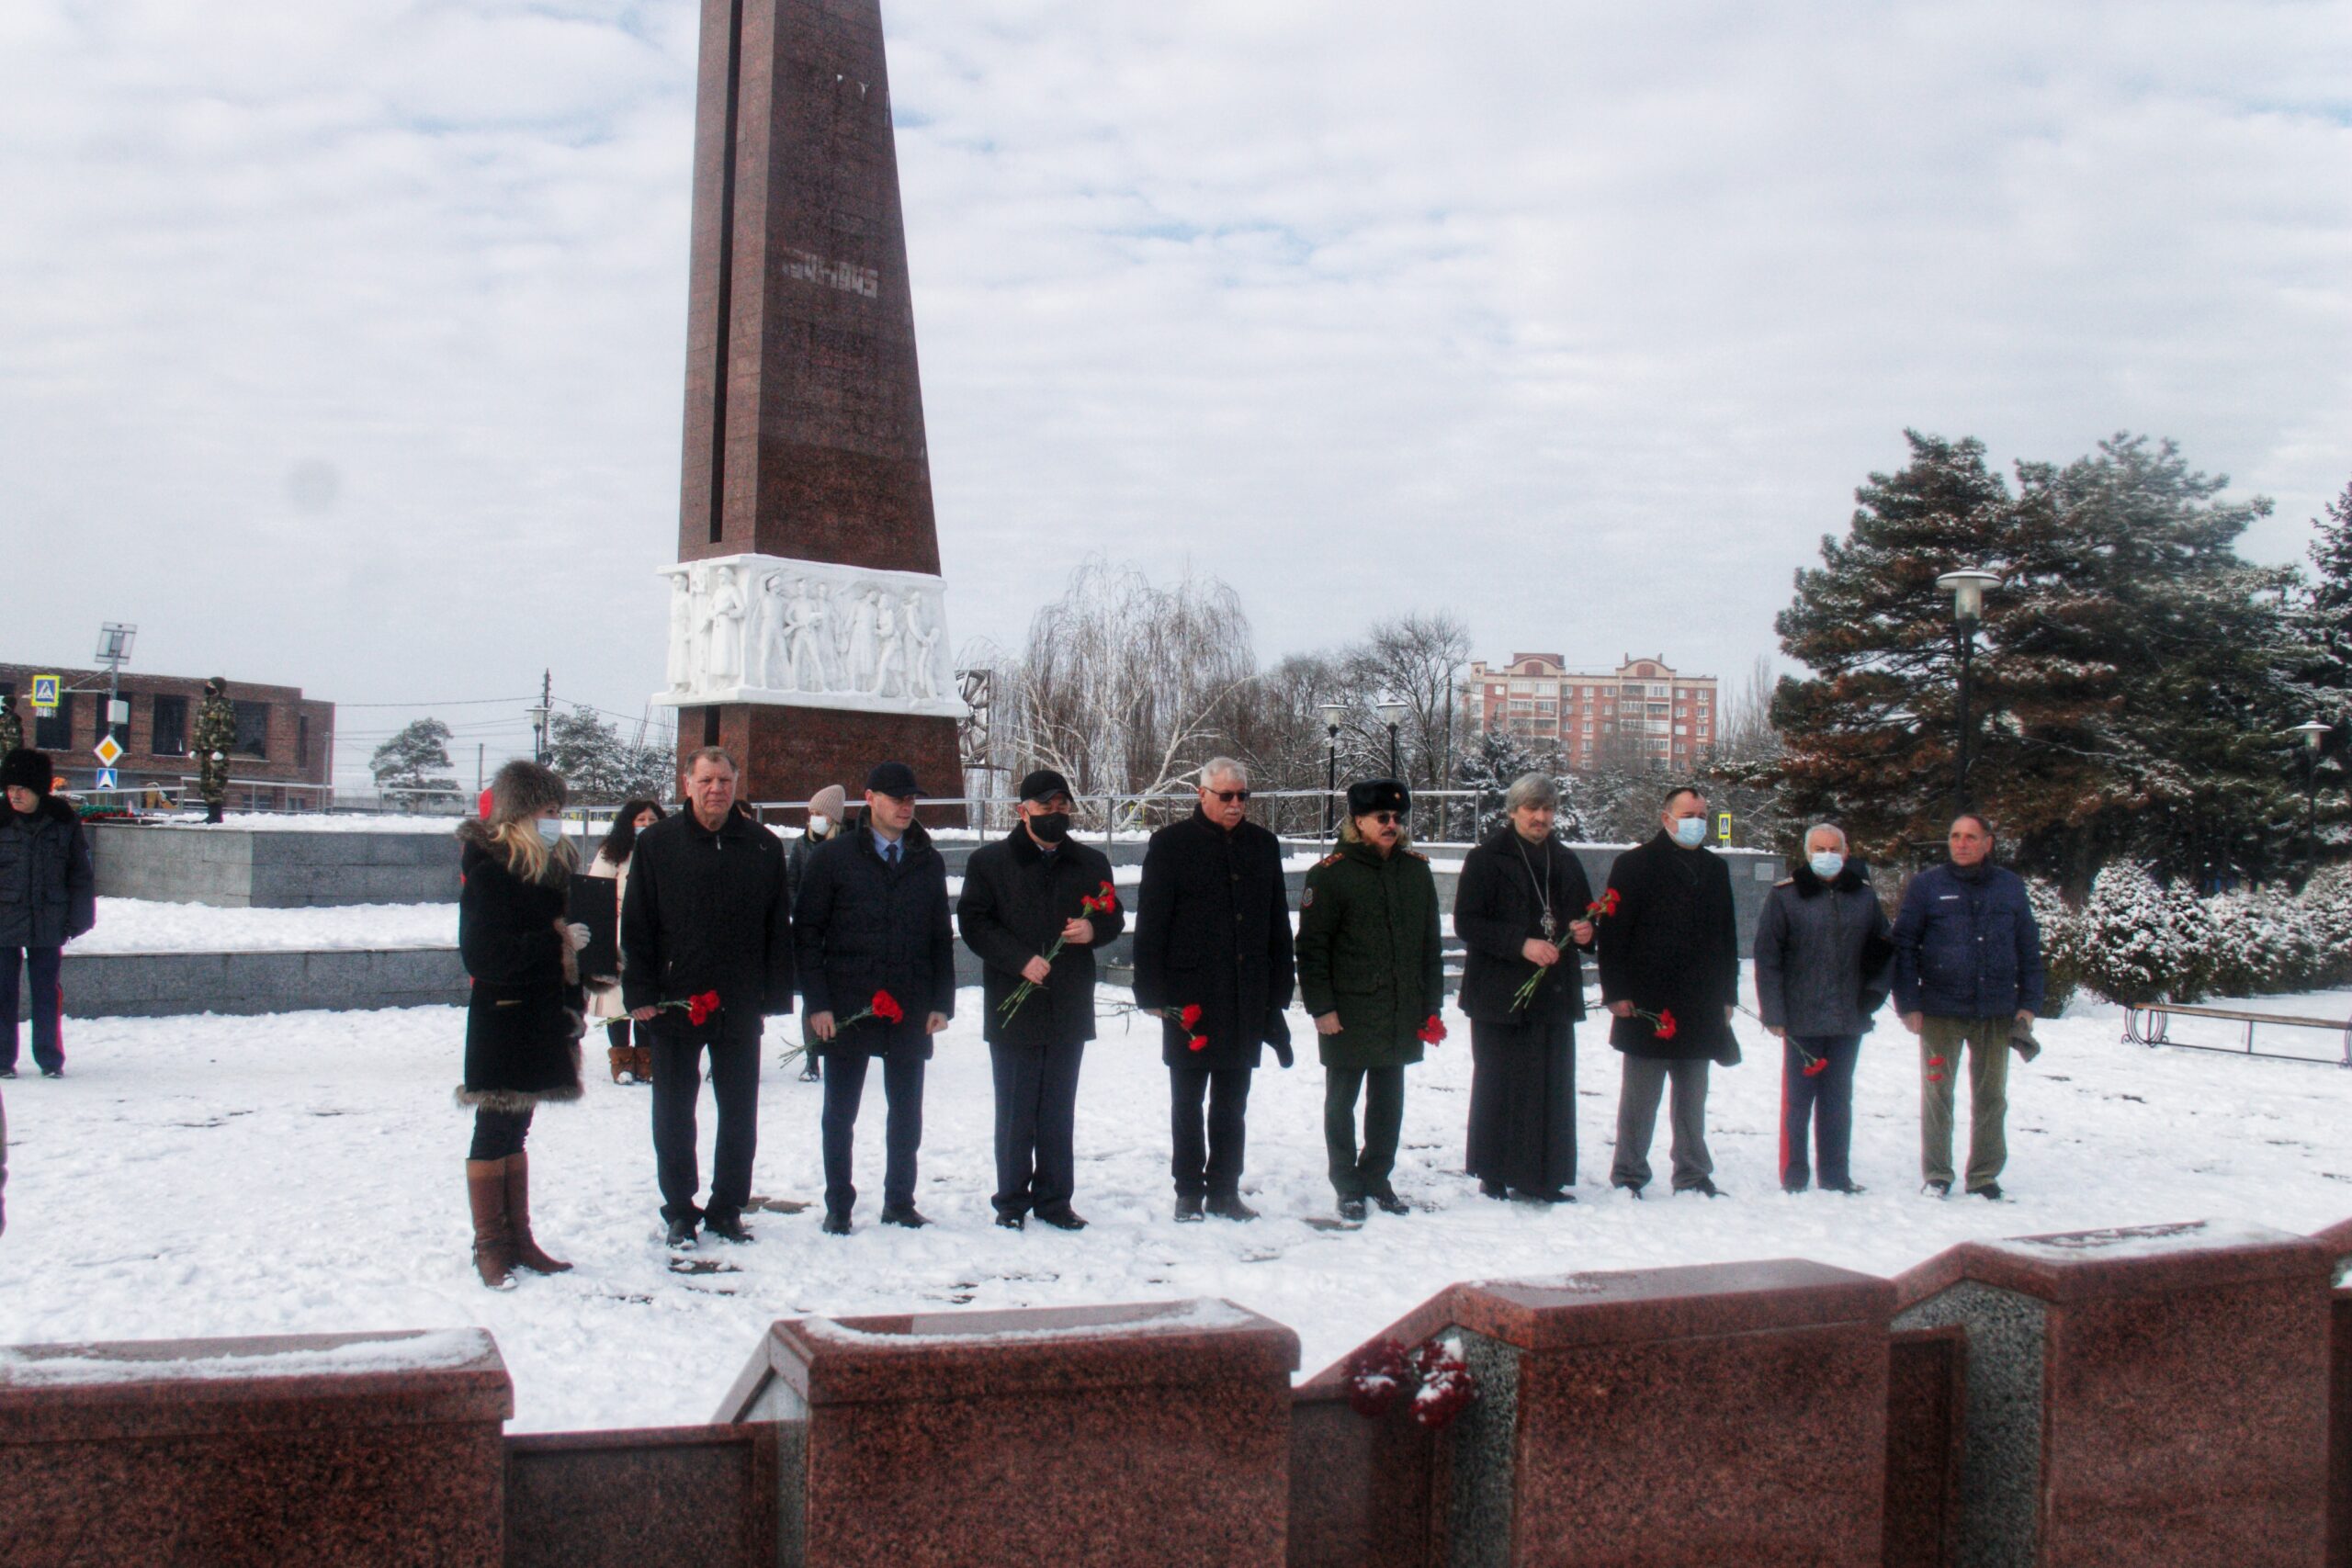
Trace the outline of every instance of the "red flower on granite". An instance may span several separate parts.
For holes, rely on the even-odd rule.
[[[1383,1337],[1360,1348],[1347,1359],[1344,1373],[1350,1405],[1356,1413],[1367,1418],[1378,1418],[1388,1412],[1412,1376],[1403,1347],[1393,1338]]]
[[[1417,1346],[1407,1360],[1419,1385],[1411,1404],[1414,1421],[1431,1433],[1443,1429],[1478,1399],[1477,1382],[1468,1368],[1458,1340],[1442,1341],[1434,1337]]]
[[[1440,1016],[1432,1013],[1418,1032],[1418,1038],[1424,1043],[1432,1045],[1441,1043],[1447,1038],[1447,1030]]]

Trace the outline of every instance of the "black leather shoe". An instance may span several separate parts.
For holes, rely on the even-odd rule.
[[[881,1224],[909,1228],[921,1228],[932,1223],[910,1205],[901,1207],[886,1207],[879,1216]]]
[[[1970,1189],[1970,1194],[1992,1201],[2004,1201],[2007,1196],[1997,1182],[1990,1182],[1982,1187]]]
[[[1482,1179],[1479,1183],[1480,1195],[1492,1200],[1502,1201],[1508,1200],[1509,1194],[1507,1187],[1501,1182]]]
[[[1025,1228],[1024,1216],[1018,1213],[1001,1212],[996,1214],[994,1223],[999,1227],[1020,1232]]]
[[[1867,1190],[1865,1187],[1858,1183],[1848,1182],[1844,1183],[1822,1183],[1822,1190],[1848,1196],[1860,1195]]]
[[[1715,1185],[1711,1179],[1703,1178],[1691,1186],[1679,1190],[1697,1193],[1711,1199],[1720,1198],[1725,1195]]]
[[[1948,1199],[1951,1185],[1950,1181],[1939,1181],[1931,1180],[1924,1183],[1922,1189],[1924,1194],[1930,1195],[1939,1200]]]
[[[1403,1215],[1411,1213],[1410,1206],[1402,1200],[1392,1190],[1370,1194],[1371,1200],[1382,1212],[1393,1215]]]
[[[692,1250],[696,1245],[696,1223],[689,1217],[668,1221],[665,1233],[665,1246],[674,1250]]]
[[[63,1075],[62,1067],[43,1067],[40,1074],[44,1078],[56,1079],[62,1078]]]
[[[1238,1223],[1252,1221],[1259,1216],[1258,1212],[1242,1201],[1237,1194],[1227,1194],[1210,1198],[1205,1205],[1207,1213],[1217,1217]]]
[[[1645,1193],[1643,1185],[1622,1183],[1612,1183],[1614,1189],[1625,1194],[1627,1198],[1635,1201],[1644,1201]]]
[[[707,1211],[704,1221],[704,1230],[732,1244],[748,1244],[753,1239],[752,1234],[745,1229],[739,1214]]]
[[[1039,1209],[1035,1216],[1043,1223],[1059,1230],[1075,1232],[1086,1228],[1087,1222],[1066,1204],[1051,1209]]]
[[[1533,1191],[1523,1190],[1519,1194],[1523,1200],[1546,1206],[1577,1202],[1575,1195],[1564,1187],[1556,1187],[1548,1190]]]
[[[834,1235],[848,1235],[851,1232],[850,1215],[846,1213],[828,1211],[820,1226],[823,1234]]]
[[[0,1080],[13,1080],[18,1077],[15,1066],[8,1066],[0,1068]]]
[[[1178,1224],[1201,1223],[1204,1217],[1204,1202],[1201,1196],[1181,1195],[1174,1201],[1173,1219]]]
[[[1362,1198],[1348,1198],[1340,1201],[1338,1205],[1338,1214],[1343,1221],[1361,1222],[1367,1218],[1368,1207],[1366,1200]]]

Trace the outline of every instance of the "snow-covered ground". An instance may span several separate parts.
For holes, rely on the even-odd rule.
[[[753,1213],[754,1246],[704,1247],[736,1271],[694,1277],[670,1272],[659,1239],[645,1090],[593,1077],[582,1102],[542,1111],[532,1139],[537,1231],[578,1269],[493,1294],[474,1282],[461,1181],[468,1119],[450,1105],[463,1017],[456,1010],[69,1022],[67,1077],[9,1082],[8,1231],[0,1240],[0,1343],[480,1325],[492,1330],[517,1381],[517,1430],[706,1421],[768,1322],[780,1316],[1224,1296],[1296,1327],[1311,1373],[1450,1281],[1664,1263],[1800,1256],[1885,1274],[1961,1240],[2199,1217],[2309,1231],[2352,1216],[2352,1074],[2334,1067],[2126,1046],[2112,1008],[2042,1024],[2043,1057],[2013,1072],[2008,1204],[1918,1195],[1914,1043],[1891,1021],[1864,1046],[1854,1163],[1865,1197],[1781,1196],[1775,1185],[1777,1056],[1752,1020],[1738,1020],[1747,1064],[1715,1075],[1711,1134],[1725,1199],[1627,1200],[1605,1190],[1618,1061],[1589,1028],[1582,1049],[1583,1201],[1551,1212],[1484,1201],[1459,1170],[1469,1065],[1464,1027],[1410,1077],[1398,1187],[1424,1212],[1333,1231],[1319,1137],[1319,1070],[1261,1071],[1253,1097],[1247,1195],[1264,1219],[1179,1227],[1169,1219],[1164,1078],[1148,1023],[1112,1018],[1088,1055],[1078,1132],[1084,1234],[993,1229],[989,1071],[970,992],[932,1068],[920,1202],[937,1224],[918,1234],[877,1226],[881,1093],[870,1079],[856,1235],[823,1237],[817,1211]],[[755,1188],[781,1201],[819,1198],[818,1089],[769,1067]],[[2265,999],[2275,1010],[2346,1016],[2352,995]],[[2184,1037],[2230,1042],[2229,1025],[2181,1023]],[[2331,1056],[2341,1043],[2314,1033],[2293,1046]]]
[[[278,951],[409,947],[425,945],[454,946],[457,941],[457,904],[386,904],[301,908],[234,908],[128,898],[99,897],[96,927],[71,945],[70,952],[87,953]]]

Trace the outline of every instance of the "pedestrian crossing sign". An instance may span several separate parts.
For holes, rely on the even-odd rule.
[[[117,773],[112,767],[105,767],[96,772],[95,788],[100,791],[109,791],[117,788]]]
[[[110,773],[123,753],[123,749],[113,736],[107,734],[92,749],[101,767]]]
[[[55,674],[35,674],[31,683],[31,704],[38,713],[45,716],[54,711],[60,703],[61,678]]]
[[[1727,845],[1731,842],[1733,835],[1733,814],[1727,811],[1717,813],[1717,835],[1720,842]]]

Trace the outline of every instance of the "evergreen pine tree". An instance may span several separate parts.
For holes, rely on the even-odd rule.
[[[452,766],[447,747],[453,734],[447,723],[428,716],[412,722],[373,751],[369,766],[379,794],[412,808],[430,795],[457,795],[455,778],[434,771]]]

